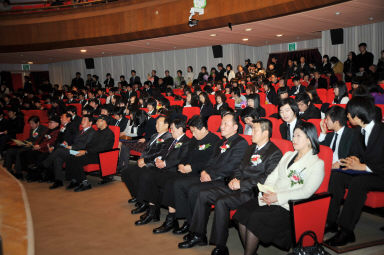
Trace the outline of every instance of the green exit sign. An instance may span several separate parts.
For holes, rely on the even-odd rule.
[[[22,64],[22,70],[25,71],[29,71],[30,69],[30,64]]]
[[[297,47],[297,43],[295,42],[291,43],[289,43],[288,46],[288,51],[296,51]]]

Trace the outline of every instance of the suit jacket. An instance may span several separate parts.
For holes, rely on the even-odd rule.
[[[42,125],[39,125],[35,132],[33,134],[33,129],[30,130],[29,134],[30,134],[28,139],[26,140],[33,143],[34,144],[42,139],[43,134],[44,135],[48,128]]]
[[[128,119],[124,117],[123,117],[119,123],[118,125],[120,128],[120,132],[123,132],[126,128],[128,123]],[[115,126],[116,126],[117,120],[114,119],[113,124]]]
[[[321,77],[318,79],[318,83],[316,88],[316,79],[312,79],[309,84],[309,87],[317,89],[318,88],[322,88],[327,89],[328,87],[328,85],[326,79],[325,79]]]
[[[267,178],[264,184],[267,186],[273,187],[277,195],[277,202],[272,204],[281,206],[287,210],[289,210],[288,200],[306,199],[313,195],[320,186],[324,177],[324,164],[323,160],[319,159],[317,155],[313,155],[312,150],[310,150],[299,160],[288,167],[288,165],[298,152],[296,151],[290,151],[285,153],[278,165]],[[302,185],[298,183],[292,185],[291,178],[288,177],[292,170],[300,174],[303,181]],[[259,199],[259,205],[262,206],[266,204]]]
[[[141,84],[140,77],[138,76],[134,76],[136,77],[131,77],[129,81],[129,84],[132,86],[137,83],[140,84]]]
[[[107,79],[104,81],[105,87],[114,87],[114,79],[112,78],[108,79],[110,80]]]
[[[305,72],[303,73],[308,74],[310,71],[309,65],[306,62],[303,66],[302,68],[301,63],[298,63],[296,72],[299,76],[300,72]]]
[[[212,181],[227,178],[233,176],[233,171],[239,166],[242,159],[248,147],[247,141],[239,135],[236,134],[227,139],[223,138],[216,148],[215,147],[214,152],[205,170],[210,176]],[[227,149],[222,149],[221,146],[227,146]]]
[[[210,116],[214,114],[214,110],[212,104],[207,104],[203,106],[202,106],[200,114],[204,119],[206,122]]]
[[[158,138],[157,137],[157,141],[154,141],[158,135],[156,132],[147,143],[147,144],[144,150],[141,155],[141,158],[144,158],[144,162],[148,165],[152,164],[153,165],[155,158],[161,155],[164,155],[173,141],[172,136],[169,132],[167,132],[163,134]]]
[[[93,136],[96,132],[92,127],[89,127],[85,132],[81,132],[77,134],[72,145],[72,149],[75,150],[84,150],[90,142],[91,141]]]
[[[72,98],[72,99],[69,100],[69,98],[66,103],[69,104],[74,104],[79,102],[77,100]]]
[[[60,131],[59,135],[57,139],[58,143],[61,143],[65,141],[68,145],[72,145],[77,134],[78,134],[79,126],[75,127],[76,123],[72,122],[71,122],[67,124],[64,131]]]
[[[23,116],[19,115],[18,115],[13,119],[8,119],[7,124],[7,129],[5,129],[9,132],[7,132],[8,136],[12,138],[16,138],[16,134],[23,133],[24,124],[24,120]]]
[[[269,103],[276,105],[278,104],[278,95],[276,93],[275,89],[273,88],[272,87],[266,95],[267,100],[268,98]]]
[[[282,157],[282,153],[276,145],[269,141],[264,147],[255,154],[256,144],[249,146],[242,160],[240,167],[237,168],[234,173],[234,177],[240,180],[240,190],[244,192],[245,191],[251,191],[259,182],[264,183],[270,173],[275,169],[279,162]],[[252,155],[260,155],[261,162],[257,164],[252,163]]]
[[[363,139],[360,128],[356,129],[357,134],[355,134],[354,142],[353,142],[350,155],[352,156],[356,156],[360,159],[361,163],[365,164],[370,168],[373,173],[384,179],[384,128],[383,124],[379,123],[375,123],[370,135],[366,149]]]
[[[350,154],[351,147],[354,140],[353,135],[354,137],[354,132],[349,127],[345,126],[342,135],[341,134],[338,150],[338,155],[339,159],[347,158]],[[324,145],[330,147],[331,147],[331,143],[333,138],[335,134],[335,132],[331,132],[326,134],[324,141],[319,144]]]
[[[321,119],[321,114],[320,110],[311,103],[308,107],[306,111],[298,117],[303,120],[314,119]]]
[[[73,127],[78,129],[79,131],[81,123],[82,119],[82,118],[77,115],[76,114],[74,118],[72,118]]]
[[[295,92],[297,91],[297,87],[295,86],[294,86],[289,90],[289,94],[290,96],[295,95]],[[305,93],[305,87],[302,85],[300,85],[299,87],[299,91],[300,92],[296,93],[297,94]]]
[[[281,127],[279,127],[281,135],[283,139],[287,140],[287,128],[288,130],[287,124],[288,123],[284,122],[279,126]],[[295,128],[300,124],[301,124],[302,121],[299,119],[297,119],[296,123]],[[292,135],[291,138],[292,140]]]
[[[48,145],[50,146],[54,146],[58,137],[60,130],[58,126],[57,128],[53,129],[47,129],[43,136],[42,135],[41,139],[38,143],[40,147],[40,148],[38,151],[45,153],[49,152],[48,151]]]
[[[190,140],[189,145],[188,154],[181,160],[181,164],[187,165],[191,165],[192,171],[190,174],[199,175],[201,171],[205,169],[209,161],[212,156],[215,149],[221,141],[219,137],[214,134],[210,132],[201,140],[196,140],[194,137]]]
[[[114,134],[108,126],[105,129],[101,130],[100,129],[96,131],[95,132],[91,139],[91,140],[86,146],[85,150],[87,151],[87,155],[90,161],[95,163],[99,161],[98,154],[101,152],[105,151],[110,150],[113,148],[114,140],[115,139]]]
[[[173,139],[171,144],[170,145],[167,149],[168,150],[161,151],[165,154],[160,155],[165,162],[167,166],[163,169],[168,171],[177,172],[178,166],[184,157],[186,157],[188,154],[189,145],[190,139],[184,134],[180,139],[175,145],[173,149],[170,149],[170,148],[175,140]]]

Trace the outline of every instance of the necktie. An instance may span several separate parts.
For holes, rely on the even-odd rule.
[[[290,124],[287,124],[287,140],[291,140],[290,128]]]
[[[118,126],[120,122],[120,120],[118,120],[115,125],[116,126]]]
[[[366,139],[365,135],[366,137],[366,133],[365,129],[363,129],[361,130],[362,136],[362,140],[364,148],[365,150],[366,148],[366,144],[365,139],[366,141],[365,137]]]
[[[172,143],[167,152],[166,157],[165,155],[164,159],[167,158],[167,157],[172,150],[174,149],[177,142],[176,138]]]
[[[334,153],[336,149],[336,146],[338,135],[339,134],[335,133],[335,136],[333,144],[331,148]]]

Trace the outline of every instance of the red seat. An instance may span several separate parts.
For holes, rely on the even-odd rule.
[[[382,112],[383,117],[384,115],[384,104],[376,104],[376,106],[380,108]]]
[[[217,103],[216,102],[215,95],[210,94],[208,95],[209,99],[213,105]]]
[[[272,104],[267,104],[263,105],[264,110],[265,108],[266,113],[266,117],[268,117],[272,115],[273,114],[277,113],[277,106]]]
[[[327,90],[325,89],[316,89],[317,92],[319,97],[322,102],[327,102]]]
[[[180,100],[178,101],[170,101],[170,105],[173,106],[174,105],[178,105],[182,107],[183,107],[184,103],[184,101]]]
[[[109,126],[109,127],[112,131],[113,132],[115,137],[113,147],[111,150],[99,153],[99,164],[89,164],[83,167],[84,171],[88,173],[91,172],[100,171],[100,175],[101,177],[110,176],[116,174],[117,165],[118,161],[119,154],[118,143],[119,145],[120,128],[117,126]]]
[[[75,103],[73,104],[67,104],[67,106],[71,105],[76,107],[77,111],[77,115],[80,116],[82,116],[82,105],[79,103]]]
[[[231,98],[228,98],[226,102],[227,102],[227,103],[230,108],[235,109],[235,100]]]
[[[40,118],[40,122],[47,123],[49,121],[47,111],[45,110],[21,110],[21,111],[24,115],[25,124],[26,122],[27,124],[29,117],[34,116],[38,116]]]
[[[315,125],[317,131],[317,135],[319,136],[321,132],[320,124],[321,120],[322,119],[308,119],[307,121]]]
[[[100,104],[103,105],[106,103],[106,98],[100,98],[99,101],[100,99]]]
[[[195,115],[199,115],[200,113],[200,108],[198,107],[184,107],[182,113],[183,115],[187,116],[187,120],[188,120]]]
[[[250,146],[252,143],[252,135],[248,135],[240,134],[240,136],[244,138],[248,143]]]
[[[278,119],[271,117],[267,117],[264,119],[267,119],[271,121],[272,123],[272,138],[276,138],[281,139],[282,137],[280,131],[280,125],[284,122],[280,119]]]
[[[219,115],[211,115],[208,120],[208,130],[212,132],[217,132],[219,130],[221,123],[221,116]]]
[[[283,155],[288,151],[293,151],[293,147],[292,142],[281,138],[271,138],[270,141],[276,145],[281,151]]]
[[[266,94],[264,92],[260,92],[258,93],[260,98],[260,103],[262,106],[263,107],[264,107],[266,100]]]
[[[192,138],[193,136],[192,132],[188,129],[187,131],[186,129],[186,133],[185,133],[188,138]]]

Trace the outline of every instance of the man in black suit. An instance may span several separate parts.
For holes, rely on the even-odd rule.
[[[302,71],[304,74],[308,74],[310,71],[309,65],[305,62],[305,57],[301,56],[303,57],[300,57],[300,62],[297,67],[297,71],[296,72],[298,76]]]
[[[80,72],[76,72],[76,77],[72,79],[71,86],[71,87],[76,86],[76,87],[82,89],[80,88],[84,88],[84,81],[82,77],[81,79],[81,75]]]
[[[165,70],[165,77],[163,79],[163,88],[165,92],[165,88],[169,86],[173,86],[174,84],[174,80],[172,76],[170,76],[169,70]]]
[[[300,79],[297,77],[296,77],[292,79],[294,85],[290,90],[290,91],[289,95],[291,96],[295,96],[302,93],[305,93],[305,88],[302,84],[301,86]]]
[[[332,169],[340,169],[340,163],[339,159],[343,159],[349,156],[351,147],[353,140],[353,131],[347,126],[347,122],[345,109],[339,106],[332,106],[326,113],[325,119],[320,122],[321,133],[319,137],[319,142],[323,145],[330,147],[333,151]],[[328,132],[328,130],[331,131],[333,132]]]
[[[200,179],[194,178],[186,178],[178,180],[174,183],[176,214],[176,218],[186,218],[187,226],[190,226],[191,221],[198,195],[201,190],[216,187],[221,187],[225,185],[225,181],[233,175],[235,168],[239,165],[248,146],[246,140],[237,134],[238,126],[235,115],[234,113],[228,113],[223,116],[220,128],[223,139],[214,150],[214,152],[206,167],[200,172]],[[204,236],[191,235],[194,244],[206,244],[207,240]],[[185,244],[181,243],[178,247],[184,248]]]
[[[278,97],[276,93],[275,89],[267,79],[263,80],[263,88],[265,92],[266,96],[266,100],[268,104],[272,104],[276,105],[278,102]]]
[[[4,114],[1,121],[0,138],[0,154],[2,155],[3,153],[9,146],[8,142],[12,139],[15,139],[17,134],[23,133],[24,123],[24,119],[22,115],[18,114],[16,109],[12,108],[8,109],[8,119],[4,118]],[[3,113],[2,110],[1,113]]]
[[[155,165],[150,167],[143,167],[140,174],[137,192],[137,201],[142,203],[149,202],[149,207],[146,213],[140,217],[140,220],[136,221],[134,225],[143,225],[148,223],[153,220],[158,220],[160,215],[159,196],[161,192],[156,184],[160,177],[168,175],[165,173],[176,173],[179,165],[184,158],[188,156],[189,143],[190,139],[185,135],[186,125],[182,120],[176,119],[171,123],[170,128],[173,139],[173,141],[167,150],[162,151],[163,154],[158,156],[155,160]],[[163,182],[168,181],[165,178]]]
[[[140,176],[140,173],[143,167],[150,167],[155,166],[155,159],[159,156],[165,154],[172,142],[172,135],[168,132],[170,123],[168,118],[161,116],[156,120],[156,127],[157,133],[153,135],[149,140],[137,163],[137,166],[133,167],[128,166],[122,170],[122,179],[126,185],[128,190],[131,194],[132,199],[136,199],[137,195],[138,184]],[[132,214],[136,214],[144,212],[148,207],[148,203],[138,203],[136,208],[132,210]]]
[[[104,87],[107,88],[113,88],[114,86],[114,79],[112,78],[110,73],[107,73],[106,76],[106,80],[104,82]]]
[[[269,141],[272,134],[272,124],[270,120],[264,119],[253,120],[252,135],[253,144],[248,149],[243,158],[241,163],[236,169],[228,185],[202,190],[199,194],[192,218],[190,232],[197,234],[201,236],[205,236],[209,213],[211,209],[211,205],[215,205],[213,225],[211,234],[210,243],[216,244],[216,248],[212,252],[212,254],[228,254],[228,249],[226,246],[230,216],[230,211],[254,197],[254,189],[258,183],[264,183],[269,174],[274,170],[282,157],[282,153],[276,145]],[[185,249],[194,246],[194,242],[192,238],[191,240],[185,242]]]
[[[217,80],[220,81],[221,81],[224,76],[225,72],[225,70],[222,63],[219,63],[217,66],[218,70],[217,75]]]
[[[299,118],[303,120],[314,119],[321,119],[321,113],[319,109],[313,105],[308,94],[306,93],[301,93],[303,94],[298,94],[295,98],[295,100],[298,106],[299,110]]]
[[[374,122],[375,116],[375,107],[372,101],[365,97],[354,97],[348,102],[346,110],[348,119],[352,125],[360,127],[358,132],[355,136],[349,157],[340,160],[341,166],[347,169],[355,170],[355,174],[349,174],[341,172],[333,172],[331,176],[329,187],[329,192],[333,195],[330,204],[327,221],[327,226],[326,230],[329,232],[337,232],[337,234],[325,242],[331,246],[342,246],[355,241],[354,228],[360,217],[368,192],[373,190],[380,191],[384,191],[384,128],[382,124]],[[343,208],[339,216],[340,207],[345,194],[345,188],[348,188],[348,194],[344,202]]]
[[[136,83],[137,84],[141,85],[141,81],[139,76],[136,75],[136,71],[135,70],[131,70],[131,76],[129,84],[133,87]]]
[[[320,72],[316,70],[315,72],[314,70],[314,78],[310,81],[309,88],[314,89],[322,88],[327,89],[328,87],[328,85],[326,79],[321,77],[320,74]]]
[[[302,121],[297,117],[299,112],[299,108],[297,104],[294,99],[290,98],[288,98],[280,101],[278,108],[278,111],[281,118],[284,122],[279,127],[282,138],[288,140],[292,141],[294,129],[299,125],[300,125]]]
[[[68,113],[72,116],[71,118],[71,122],[74,128],[80,128],[80,126],[82,119],[81,117],[77,115],[77,107],[73,105],[68,105],[67,108],[67,113]]]
[[[61,124],[60,132],[58,137],[57,140],[58,143],[63,143],[68,145],[72,145],[77,134],[78,134],[79,130],[79,126],[75,123],[72,122],[72,117],[73,116],[68,113],[63,113],[60,118]]]
[[[121,87],[127,86],[128,84],[129,83],[125,80],[125,76],[123,75],[120,76],[120,81]]]
[[[66,103],[68,104],[72,104],[77,103],[77,101],[74,97],[74,92],[72,91],[68,91],[66,96],[67,98],[67,99]]]
[[[122,134],[126,128],[128,123],[128,119],[125,117],[124,110],[126,109],[122,108],[117,108],[113,113],[114,122],[113,125],[115,126],[119,126],[120,128],[120,134]]]
[[[108,126],[106,116],[102,115],[98,117],[96,124],[98,129],[92,137],[91,141],[87,144],[85,149],[77,151],[75,155],[70,155],[66,163],[66,170],[69,174],[72,180],[67,189],[72,189],[73,187],[75,192],[79,192],[91,189],[91,184],[88,183],[83,167],[89,164],[97,164],[99,161],[98,153],[112,149],[115,139],[114,134]]]
[[[47,127],[40,125],[40,118],[37,116],[32,116],[27,120],[31,128],[29,137],[26,141],[29,145],[19,147],[19,146],[12,147],[5,152],[5,156],[4,167],[8,169],[8,171],[12,172],[11,169],[13,163],[15,163],[15,172],[14,174],[16,178],[23,179],[22,168],[22,162],[21,154],[26,151],[32,150],[32,145],[41,140],[43,135],[47,131]]]
[[[53,171],[55,182],[48,188],[53,189],[63,186],[64,180],[63,163],[67,161],[70,155],[70,150],[78,151],[80,150],[84,150],[90,142],[93,136],[96,131],[92,127],[93,117],[90,115],[84,115],[81,122],[82,131],[76,136],[72,145],[58,143],[50,149],[52,152],[47,159],[42,162],[42,166],[46,169]]]
[[[358,71],[361,72],[362,70],[363,67],[365,69],[362,71],[368,72],[369,68],[373,63],[374,58],[373,54],[367,51],[367,44],[363,42],[359,44],[359,48],[360,54],[357,55],[355,60],[357,67]]]

